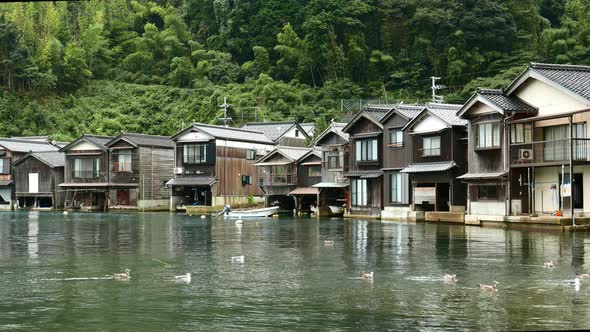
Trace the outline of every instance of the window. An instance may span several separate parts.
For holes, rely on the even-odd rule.
[[[351,205],[356,206],[367,206],[367,179],[351,179]]]
[[[398,172],[397,172],[390,174],[391,192],[391,197],[390,199],[391,203],[401,203],[402,201],[402,174]]]
[[[249,175],[242,175],[241,177],[241,181],[243,186],[246,185],[251,185],[252,183],[252,177]]]
[[[0,174],[9,174],[10,172],[10,159],[8,158],[0,158]]]
[[[99,176],[100,166],[100,161],[98,158],[94,159],[86,158],[76,158],[74,161],[74,178],[95,178]]]
[[[320,177],[321,175],[321,167],[319,166],[310,166],[308,169],[308,176],[311,177]]]
[[[402,147],[403,145],[403,132],[402,130],[398,128],[399,129],[394,129],[390,130],[390,146],[393,147]]]
[[[338,155],[328,155],[328,169],[341,169],[342,167],[340,161],[340,156]]]
[[[183,162],[186,164],[200,164],[206,162],[206,156],[207,144],[188,144],[184,145],[183,152]]]
[[[271,183],[274,184],[283,184],[290,183],[290,179],[287,172],[287,166],[285,165],[276,165],[270,167],[271,179]]]
[[[299,137],[299,130],[297,129],[296,128],[294,133],[295,137]]]
[[[486,123],[482,124],[476,125],[476,148],[487,148],[500,147],[500,123]]]
[[[356,152],[356,161],[378,161],[378,145],[376,139],[372,139],[370,140],[357,140],[355,144]]]
[[[132,151],[130,150],[120,150],[118,153],[118,159],[115,165],[115,171],[118,172],[131,172],[132,170]]]
[[[581,140],[574,140],[574,160],[587,160],[588,143],[585,139],[587,135],[586,123],[577,123],[573,125],[573,137],[583,139]]]
[[[530,124],[513,124],[511,130],[511,143],[530,143],[532,140],[532,125]]]
[[[437,137],[424,137],[423,140],[423,156],[439,156],[441,151],[440,144],[440,136],[435,136]]]
[[[475,184],[469,186],[470,194],[470,200],[475,202],[478,201],[500,201],[504,200],[505,196],[505,187],[501,184]]]
[[[256,156],[256,151],[254,150],[247,150],[246,155],[246,159],[249,160],[254,160]]]
[[[567,152],[569,151],[568,144],[568,132],[569,130],[568,125],[561,125],[559,126],[547,127],[543,129],[545,142],[544,147],[544,161],[557,161],[566,160],[567,156],[568,156]]]

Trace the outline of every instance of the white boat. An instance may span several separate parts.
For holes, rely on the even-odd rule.
[[[279,208],[277,205],[273,207],[263,208],[259,209],[245,210],[234,210],[227,212],[223,213],[224,218],[241,218],[264,217],[269,217],[278,212]]]
[[[344,213],[344,207],[342,206],[329,206],[330,212],[331,210],[332,215],[343,215]]]

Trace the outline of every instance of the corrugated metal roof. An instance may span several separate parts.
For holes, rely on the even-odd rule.
[[[289,193],[289,195],[316,195],[319,193],[319,189],[318,188],[310,187],[300,187],[302,188],[297,188]]]
[[[496,172],[494,173],[467,173],[463,175],[457,177],[457,179],[471,180],[484,179],[497,179],[506,175],[507,175],[507,172]]]
[[[181,177],[183,178],[178,178],[169,180],[166,184],[166,186],[209,186],[216,182],[216,179],[212,177]]]
[[[192,128],[202,131],[216,138],[226,139],[230,140],[239,141],[245,141],[262,143],[267,144],[274,144],[274,142],[270,139],[263,133],[259,131],[250,130],[241,128],[227,127],[222,126],[210,125],[199,123],[194,123],[192,127],[186,129],[181,132],[182,133]],[[180,133],[173,137],[173,138],[179,135]]]
[[[399,172],[403,173],[413,173],[436,172],[440,172],[448,170],[458,165],[453,161],[449,161],[447,162],[439,162],[425,163],[411,164]]]
[[[41,141],[30,139],[6,138],[0,138],[0,145],[4,147],[8,150],[15,152],[26,152],[53,151],[57,151],[59,148],[50,144],[49,142]]]
[[[312,185],[312,187],[317,188],[343,188],[349,186],[349,184],[347,183],[329,182],[320,182],[320,183]]]

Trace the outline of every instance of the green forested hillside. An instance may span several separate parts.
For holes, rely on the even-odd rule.
[[[441,92],[449,102],[462,102],[477,86],[497,87],[506,85],[529,61],[590,64],[590,4],[587,0],[208,0],[94,0],[90,1],[15,3],[0,4],[0,112],[0,135],[50,134],[63,140],[85,132],[112,134],[125,130],[169,135],[191,120],[213,122],[225,96],[233,106],[231,116],[238,122],[244,119],[293,119],[316,122],[321,128],[329,120],[340,116],[340,99],[373,98],[411,102],[428,99],[431,75],[440,76],[447,88]]]

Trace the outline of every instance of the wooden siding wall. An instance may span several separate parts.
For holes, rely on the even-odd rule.
[[[303,147],[307,146],[306,145],[306,139],[295,138],[291,137],[282,137],[282,138],[278,140],[277,145],[284,146]]]
[[[311,177],[307,174],[309,174],[309,168],[315,166],[310,166],[299,164],[297,166],[297,187],[309,187],[320,182],[322,178],[320,173],[320,176]],[[321,162],[321,158],[317,156],[311,156],[307,158],[302,162],[312,162],[314,161]],[[315,165],[321,169],[321,164],[319,165]]]
[[[248,149],[229,147],[217,146],[217,161],[215,167],[215,173],[218,179],[217,188],[217,196],[246,196],[250,195],[257,196],[261,196],[265,193],[258,187],[258,173],[254,165],[258,157],[254,160],[247,160],[246,157]],[[248,175],[252,178],[251,184],[242,185],[242,175]]]
[[[498,114],[488,115],[480,116],[469,119],[468,130],[468,141],[467,152],[469,173],[487,173],[502,172],[504,169],[503,160],[503,154],[505,150],[505,143],[504,130],[502,120],[502,115]],[[493,150],[484,150],[476,151],[476,133],[477,123],[490,121],[498,121],[501,125],[500,133],[501,143],[501,148]]]
[[[168,199],[170,196],[170,189],[165,185],[167,181],[174,177],[173,171],[174,165],[174,149],[155,147],[142,147],[137,148],[139,157],[138,167],[140,175],[136,182],[139,184],[138,195],[140,200],[153,200]]]
[[[405,168],[412,162],[412,136],[405,132],[403,134],[403,147],[390,147],[387,145],[391,144],[390,135],[391,128],[400,129],[407,124],[407,120],[397,114],[393,114],[384,124],[383,137],[383,168]]]
[[[29,173],[39,173],[39,187],[38,189],[39,193],[50,193],[54,191],[56,179],[54,177],[52,168],[35,158],[30,157],[25,160],[14,167],[15,177],[15,191],[25,193],[29,192]]]
[[[344,172],[345,166],[348,166],[348,155],[345,151],[348,147],[348,143],[345,139],[338,135],[333,133],[329,133],[320,141],[319,141],[322,152],[322,167],[321,182],[337,182],[338,178],[342,178]],[[338,146],[338,150],[341,155],[340,158],[340,164],[342,167],[342,171],[336,170],[331,170],[327,167],[329,166],[327,157],[328,153],[333,146]]]
[[[109,169],[108,156],[106,152],[102,152],[98,155],[89,155],[83,153],[93,153],[97,151],[77,151],[75,152],[66,152],[65,175],[65,182],[70,183],[106,183],[108,180],[108,171]],[[100,166],[99,172],[99,176],[96,178],[74,178],[75,162],[75,158],[88,159],[94,159],[98,158]]]
[[[115,168],[115,164],[118,163],[118,155],[121,149],[111,150],[110,167],[109,166],[110,175],[110,182],[117,183],[139,183],[141,175],[140,172],[140,163],[139,148],[132,147],[130,146],[132,158],[131,165],[131,172],[118,172]]]
[[[414,163],[427,163],[434,162],[449,161],[453,160],[452,157],[452,149],[453,145],[452,138],[452,129],[446,129],[440,133],[432,134],[417,135],[412,135],[413,153],[412,159]],[[435,137],[440,135],[440,147],[441,151],[439,156],[423,156],[423,138],[428,137]]]
[[[376,137],[378,144],[378,148],[379,154],[377,162],[361,162],[357,163],[355,159],[356,151],[356,139],[352,136],[356,134],[379,132],[382,132],[382,129],[372,122],[364,118],[357,121],[353,127],[349,130],[350,138],[349,161],[348,163],[350,171],[357,170],[378,170],[382,168],[383,152],[383,139],[382,135]]]

